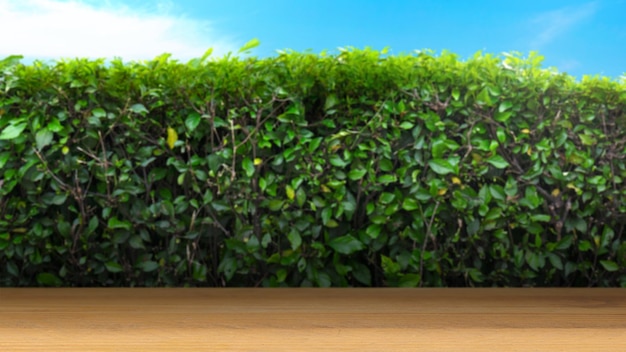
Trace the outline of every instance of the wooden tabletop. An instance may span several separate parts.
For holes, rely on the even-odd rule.
[[[112,289],[34,289],[0,288],[0,351],[126,351],[135,350],[158,351],[298,351],[302,350],[411,351],[626,351],[626,289],[303,289],[156,289],[134,288]]]

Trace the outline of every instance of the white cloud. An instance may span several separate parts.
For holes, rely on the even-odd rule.
[[[228,38],[216,34],[210,22],[196,20],[170,14],[173,8],[172,4],[165,2],[157,4],[156,11],[132,8],[112,1],[98,2],[98,6],[83,1],[39,0],[0,0],[0,58],[10,55],[23,55],[27,58],[38,59],[52,59],[82,57],[87,58],[105,58],[122,57],[125,61],[150,59],[167,52],[177,59],[186,60],[203,55],[210,46],[214,49],[214,55],[220,56],[230,51],[236,51],[238,45]]]
[[[531,43],[532,49],[538,49],[553,41],[557,38],[582,21],[592,16],[596,12],[598,7],[596,2],[592,2],[576,6],[571,6],[543,13],[535,17],[531,22],[532,27],[537,29],[538,32]]]

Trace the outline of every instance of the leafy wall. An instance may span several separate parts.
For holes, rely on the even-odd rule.
[[[0,285],[139,286],[626,286],[626,245],[623,239],[626,221],[625,151],[626,83],[598,77],[576,81],[573,77],[540,68],[541,57],[477,55],[465,62],[449,52],[390,56],[376,51],[346,49],[335,55],[283,52],[269,59],[226,57],[209,61],[205,56],[183,64],[163,56],[147,62],[133,63],[75,60],[24,65],[14,56],[0,62]]]

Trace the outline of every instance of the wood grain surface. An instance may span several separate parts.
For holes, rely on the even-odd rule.
[[[327,289],[156,289],[134,288],[111,289],[89,288],[34,289],[0,288],[0,351],[232,351],[299,351],[303,350],[404,351],[626,351],[626,289]]]

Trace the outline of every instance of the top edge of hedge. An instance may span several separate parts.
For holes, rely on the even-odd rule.
[[[527,76],[564,75],[574,79],[566,73],[559,73],[557,67],[541,68],[544,57],[535,51],[531,51],[525,58],[523,53],[515,51],[496,54],[486,53],[479,51],[472,56],[464,60],[458,55],[446,50],[438,52],[428,49],[416,50],[412,52],[389,55],[386,48],[379,51],[370,48],[360,49],[352,47],[339,48],[334,54],[325,50],[318,54],[307,52],[299,52],[292,50],[278,50],[277,55],[261,58],[249,55],[245,56],[235,55],[228,53],[220,57],[211,56],[213,50],[209,49],[202,57],[189,59],[186,63],[171,58],[171,54],[165,53],[158,56],[151,60],[143,60],[125,61],[121,58],[107,59],[102,58],[96,59],[80,58],[52,60],[48,61],[36,60],[29,65],[22,64],[23,55],[12,55],[0,60],[0,69],[21,65],[27,66],[36,66],[41,68],[70,65],[98,65],[119,67],[124,66],[146,66],[154,68],[160,65],[180,65],[196,69],[218,63],[230,62],[265,63],[288,60],[303,59],[346,63],[347,59],[360,60],[366,59],[362,63],[382,63],[389,61],[395,64],[409,64],[424,63],[424,60],[434,60],[444,62],[450,65],[456,64],[457,68],[467,65],[472,65],[477,62],[486,63]],[[598,75],[583,75],[582,81],[613,81],[621,83],[626,83],[626,73],[618,77],[609,77]],[[237,54],[250,54],[250,50],[258,45],[258,41],[252,40],[239,50]]]

